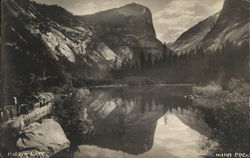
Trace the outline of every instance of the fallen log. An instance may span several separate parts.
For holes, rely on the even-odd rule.
[[[43,107],[37,109],[26,115],[22,115],[18,117],[13,119],[14,120],[10,120],[5,123],[4,122],[3,128],[12,128],[21,130],[25,127],[34,122],[41,119],[42,118],[52,112],[52,105],[50,102],[49,104]]]

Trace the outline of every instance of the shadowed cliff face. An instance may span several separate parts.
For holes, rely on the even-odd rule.
[[[146,7],[135,3],[132,3],[119,8],[112,9],[105,11],[99,12],[91,15],[87,15],[83,17],[86,21],[89,25],[90,24],[94,25],[94,28],[96,32],[99,36],[103,36],[103,35],[113,31],[121,31],[117,33],[120,33],[138,35],[142,35],[142,34],[150,36],[155,37],[155,31],[153,26],[152,17],[150,10]],[[111,30],[114,26],[113,30],[108,31],[110,27]],[[109,27],[107,28],[103,27],[101,26],[104,26]],[[95,26],[95,25],[99,25],[100,26]]]
[[[113,50],[117,53],[117,55],[126,60],[133,59],[137,60],[137,54],[142,52],[145,53],[149,53],[154,55],[158,57],[162,57],[163,50],[162,43],[158,40],[156,38],[155,32],[152,20],[152,16],[150,10],[144,6],[137,4],[133,3],[122,7],[109,10],[90,15],[85,16],[83,17],[89,25],[93,27],[95,34],[101,39]]]

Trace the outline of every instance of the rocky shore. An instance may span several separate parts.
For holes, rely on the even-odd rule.
[[[37,157],[50,157],[63,150],[70,146],[70,142],[67,138],[60,124],[51,117],[47,117],[53,112],[54,94],[50,93],[41,93],[40,95],[48,104],[42,107],[38,108],[33,111],[25,115],[21,115],[11,120],[6,121],[1,129],[1,152],[3,155],[3,157],[17,158],[19,157],[21,158],[26,157],[30,158]]]
[[[19,157],[21,158],[27,156],[30,158],[39,156],[44,157],[50,157],[58,152],[67,148],[71,145],[65,134],[62,128],[59,123],[52,119],[45,119],[40,122],[41,123],[37,122],[32,123],[20,131],[12,128],[6,128],[1,130],[4,147],[7,150],[4,152],[4,156],[7,157],[15,158]]]
[[[41,124],[37,122],[31,124],[24,129],[21,136],[17,141],[16,145],[17,145],[18,149],[23,150],[32,149],[37,152],[43,152],[50,156],[51,156],[64,149],[68,148],[70,145],[70,143],[65,134],[59,123],[58,123],[52,119],[45,119],[47,120],[43,120]]]

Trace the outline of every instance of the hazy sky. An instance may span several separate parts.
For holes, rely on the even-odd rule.
[[[90,14],[104,10],[122,6],[126,4],[134,2],[140,4],[147,6],[152,12],[154,24],[157,36],[160,40],[168,42],[172,42],[177,39],[180,35],[182,33],[200,21],[213,14],[221,10],[224,0],[34,0],[41,3],[52,4],[57,4],[65,8],[70,11],[74,14],[79,15],[83,15]]]

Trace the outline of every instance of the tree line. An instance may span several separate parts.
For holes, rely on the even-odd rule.
[[[157,77],[169,83],[190,83],[205,82],[211,80],[221,80],[221,81],[229,79],[232,77],[237,77],[247,79],[249,80],[249,46],[247,42],[246,42],[239,46],[233,44],[227,41],[222,47],[215,50],[209,50],[202,48],[197,48],[190,50],[187,52],[181,52],[178,56],[176,52],[171,51],[165,47],[162,57],[158,58],[154,55],[141,52],[137,55],[137,59],[129,62],[123,62],[121,67],[112,70],[114,77],[122,78],[126,76],[133,76],[131,75],[140,76]]]

